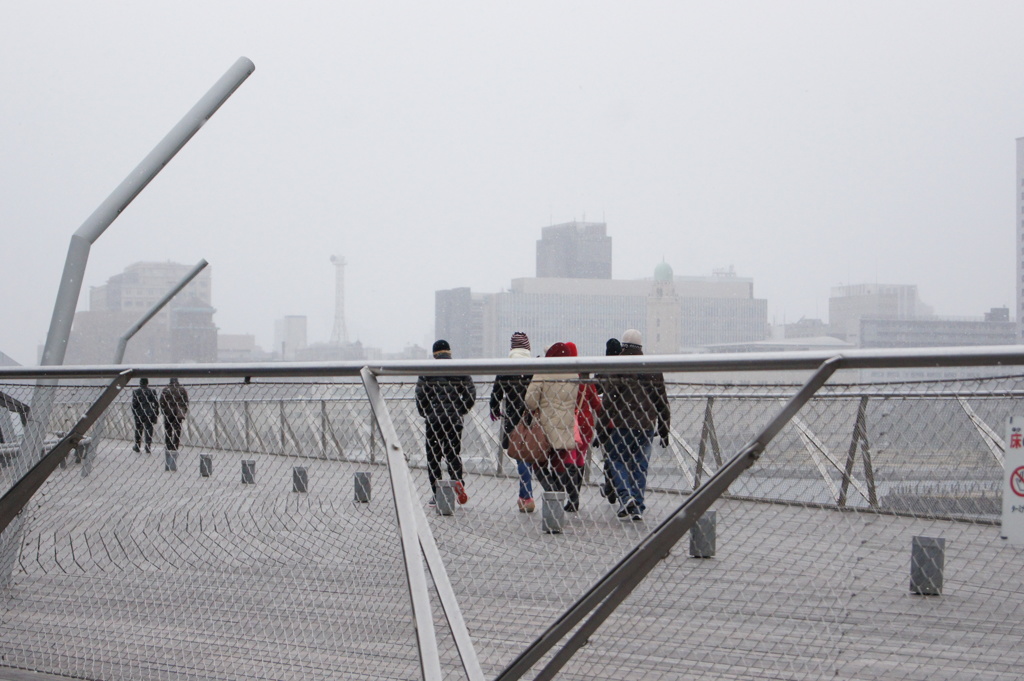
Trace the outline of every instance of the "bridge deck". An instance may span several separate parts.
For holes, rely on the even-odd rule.
[[[135,454],[120,444],[101,450],[87,478],[75,464],[57,472],[25,514],[21,550],[0,632],[3,665],[86,678],[418,678],[417,654],[386,469],[373,466],[374,497],[370,504],[352,503],[352,474],[367,464],[185,449],[179,456],[177,473],[164,472],[162,454]],[[716,558],[692,559],[682,543],[601,629],[559,678],[864,679],[1019,679],[1024,662],[1024,599],[1019,580],[1022,551],[1000,540],[998,527],[720,499]],[[622,523],[592,487],[585,490],[583,508],[557,537],[540,532],[540,515],[514,512],[516,480],[470,475],[466,483],[473,498],[452,517],[428,516],[486,674],[491,678],[682,500],[678,494],[652,493],[646,522]],[[922,598],[908,594],[911,537],[946,537],[945,595]],[[459,679],[457,656],[435,598],[435,620],[445,669]],[[292,493],[291,467],[307,467],[311,491]],[[257,483],[242,485],[239,460],[256,460]],[[214,477],[198,476],[200,452],[214,455]],[[31,676],[10,669],[0,677],[20,681]],[[415,470],[417,488],[426,488],[424,471]]]

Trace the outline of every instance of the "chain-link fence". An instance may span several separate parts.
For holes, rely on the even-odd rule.
[[[495,377],[476,375],[469,382],[476,401],[462,414],[431,432],[431,402],[443,393],[409,376],[380,381],[382,404],[408,470],[395,473],[387,428],[378,428],[372,394],[358,379],[181,379],[189,397],[178,446],[167,451],[176,426],[160,409],[152,430],[133,403],[135,380],[3,533],[9,568],[0,638],[3,666],[95,679],[246,678],[422,678],[424,629],[410,611],[418,592],[410,566],[428,565],[425,598],[434,626],[437,664],[445,678],[494,678],[637,547],[777,415],[799,386],[702,384],[668,377],[661,413],[657,385],[538,374],[522,396],[558,451],[547,465],[521,467],[503,453],[503,433],[515,438],[507,389],[494,401]],[[954,381],[876,384],[834,383],[821,388],[704,516],[689,538],[665,550],[653,571],[593,633],[558,673],[564,679],[1017,678],[1024,659],[1024,601],[1015,565],[1024,553],[1000,538],[1003,433],[1024,389],[1024,376],[1005,376]],[[33,403],[34,383],[0,383],[8,407],[0,411],[5,490],[17,483],[24,426],[16,405]],[[70,429],[105,385],[62,385],[54,389],[48,443]],[[426,526],[416,535],[424,554],[411,556],[401,521],[409,500]],[[922,569],[936,596],[912,594]],[[532,664],[533,676],[557,654],[557,647]],[[633,413],[653,408],[653,421],[633,422]],[[462,423],[454,458],[451,422]],[[927,566],[911,560],[914,551],[929,551]],[[157,403],[167,381],[153,380]],[[473,650],[459,643],[462,624]],[[639,405],[637,390],[654,397]],[[638,465],[647,477],[637,490]]]

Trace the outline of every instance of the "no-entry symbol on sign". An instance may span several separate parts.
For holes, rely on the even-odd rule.
[[[1024,497],[1024,466],[1016,468],[1011,474],[1010,479],[1010,485],[1011,489],[1017,496]]]

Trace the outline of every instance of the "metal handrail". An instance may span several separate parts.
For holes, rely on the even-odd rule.
[[[359,377],[364,367],[378,377],[463,374],[475,375],[601,372],[652,372],[675,373],[713,372],[813,371],[826,361],[839,359],[844,369],[1024,366],[1024,345],[870,350],[747,353],[557,358],[513,359],[391,360],[379,361],[315,362],[176,364],[0,367],[0,379],[37,378],[65,379],[69,378],[108,379],[130,368],[137,377],[160,378],[236,378]]]

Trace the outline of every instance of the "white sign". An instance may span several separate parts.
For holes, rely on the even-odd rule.
[[[1024,417],[1018,416],[1008,418],[1005,444],[1004,463],[1002,531],[1001,535],[1015,545],[1024,545]]]

